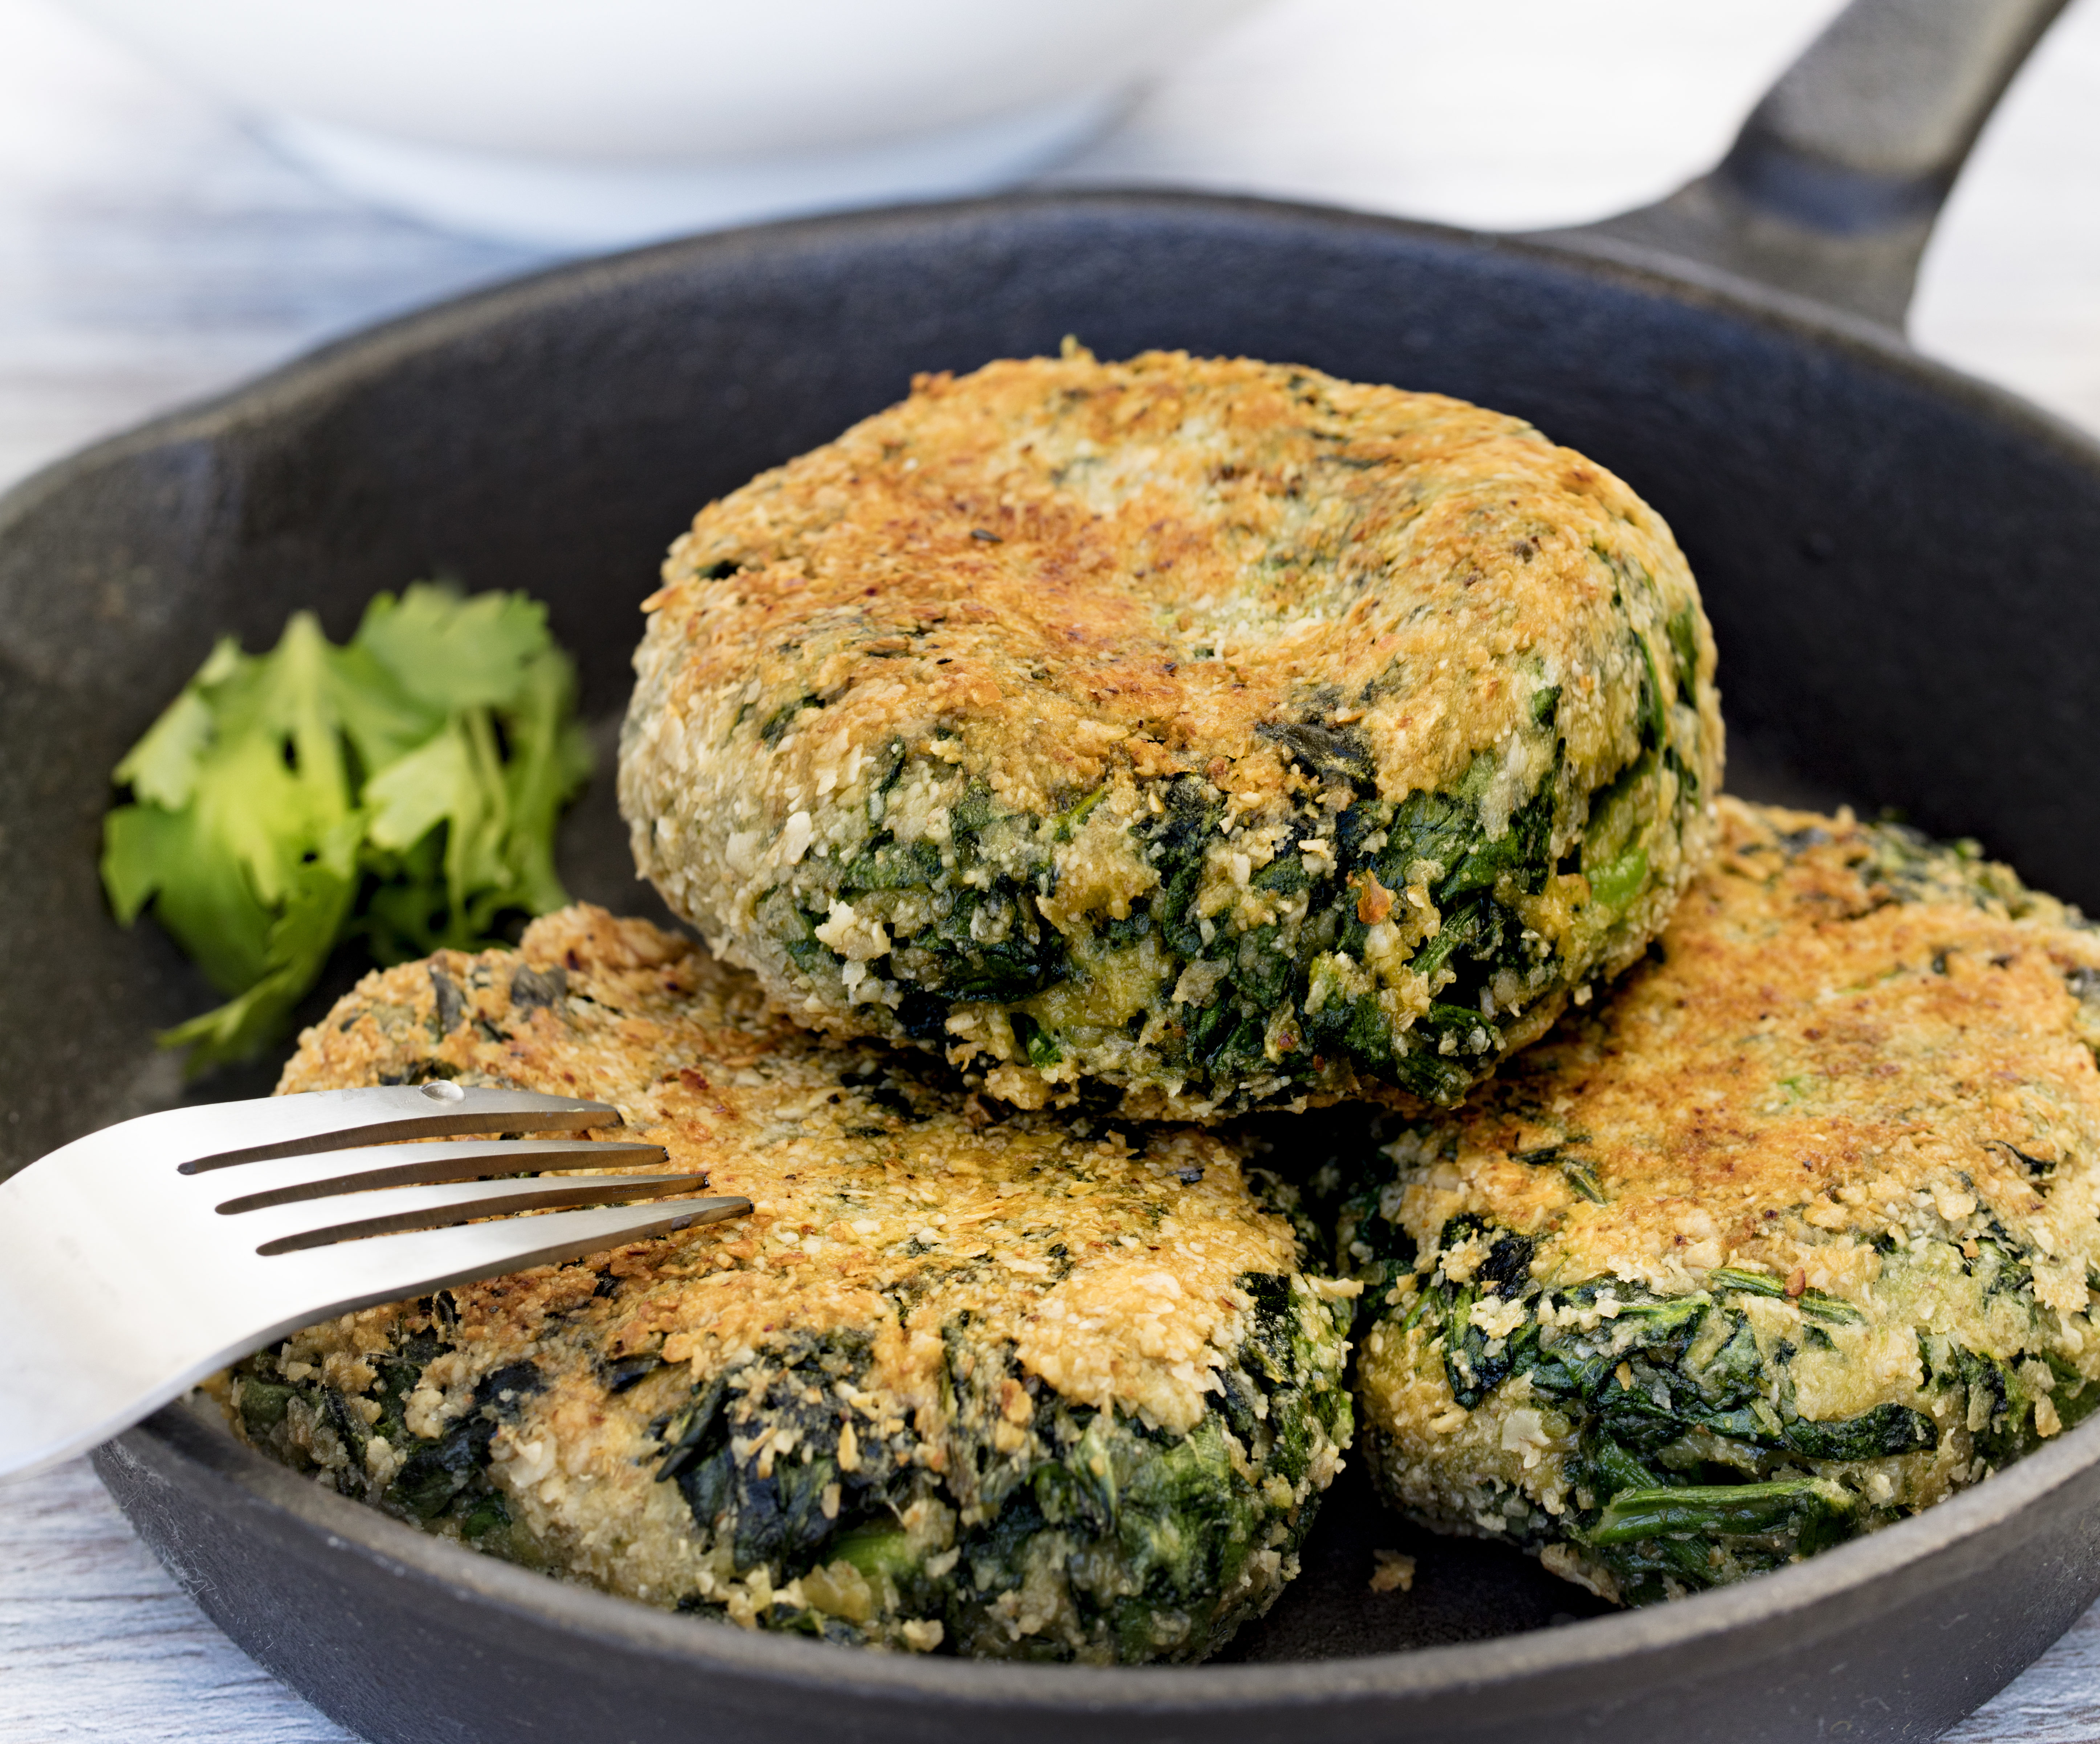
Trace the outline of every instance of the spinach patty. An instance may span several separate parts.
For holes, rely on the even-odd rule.
[[[1639,1604],[1740,1579],[1884,1524],[1978,1481],[2100,1405],[2100,1330],[2091,1317],[2100,1257],[2100,932],[1966,847],[1939,848],[1904,830],[1723,802],[1721,858],[1692,883],[1659,942],[1611,998],[1565,1020],[1457,1116],[1410,1125],[1365,1168],[1335,1172],[1342,1264],[1362,1279],[1357,1397],[1374,1473],[1391,1503],[1440,1530],[1510,1539],[1604,1596]]]
[[[534,923],[518,953],[448,953],[368,978],[302,1042],[285,1090],[443,1077],[590,1094],[618,1105],[631,1134],[664,1145],[671,1167],[754,1200],[752,1217],[355,1315],[311,1329],[240,1364],[220,1389],[236,1429],[258,1447],[400,1517],[515,1561],[660,1605],[846,1642],[999,1657],[1112,1662],[1200,1659],[1276,1598],[1351,1431],[1342,1364],[1351,1285],[1307,1275],[1289,1208],[1221,1137],[1186,1127],[1131,1130],[998,1113],[960,1096],[924,1056],[828,1043],[766,1015],[752,984],[651,926],[576,907]]]
[[[650,614],[622,747],[621,796],[639,865],[675,907],[811,1026],[922,1044],[1022,1107],[1078,1103],[1092,1082],[1114,1090],[1127,1116],[1202,1117],[1359,1096],[1446,1105],[1549,1024],[1571,994],[1636,958],[1706,850],[1723,751],[1711,638],[1690,573],[1662,522],[1614,477],[1515,420],[1442,398],[1346,383],[1305,368],[1158,354],[1108,365],[1071,346],[1061,359],[995,363],[967,378],[924,377],[908,400],[706,509],[673,550]]]

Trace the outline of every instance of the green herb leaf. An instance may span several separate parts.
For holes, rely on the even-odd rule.
[[[410,587],[399,600],[382,592],[370,602],[353,642],[373,655],[412,700],[440,712],[474,707],[512,707],[524,685],[526,668],[552,650],[544,606],[521,594],[486,593],[464,599],[448,588],[426,584]]]
[[[225,640],[113,772],[134,797],[106,817],[101,874],[117,918],[128,925],[148,906],[229,1001],[164,1034],[163,1044],[189,1048],[192,1069],[251,1055],[274,1042],[341,940],[359,935],[381,961],[397,961],[441,947],[483,948],[505,914],[541,914],[567,901],[553,867],[553,835],[560,810],[590,773],[589,744],[574,717],[574,672],[547,635],[545,608],[520,595],[489,594],[464,599],[444,587],[421,584],[374,598],[349,647],[331,646],[311,613],[294,614],[275,650],[253,657]]]
[[[212,733],[212,711],[194,689],[185,689],[117,767],[114,778],[120,783],[129,783],[141,799],[171,811],[187,806],[194,790],[199,762]],[[230,644],[222,643],[212,659],[219,663],[232,650]]]

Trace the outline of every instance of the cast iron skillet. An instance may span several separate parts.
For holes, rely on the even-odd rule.
[[[1070,332],[1112,357],[1154,345],[1303,361],[1352,377],[1445,390],[1520,414],[1621,472],[1671,520],[1700,575],[1723,650],[1735,784],[1893,803],[1938,833],[1974,833],[2044,886],[2100,907],[2100,812],[2086,762],[2100,735],[2089,652],[2100,645],[2100,450],[2015,402],[1917,359],[1895,330],[1930,220],[1986,112],[2062,0],[1861,0],[1779,86],[1718,171],[1648,212],[1559,238],[1500,239],[1320,209],[1167,194],[1025,196],[814,221],[712,237],[565,270],[395,324],[45,473],[0,503],[0,962],[1,1169],[182,1091],[150,1036],[208,997],[152,928],[123,933],[102,909],[93,870],[108,769],[223,632],[261,646],[303,605],[344,633],[371,592],[435,571],[541,596],[581,663],[587,707],[615,716],[657,556],[698,504],[899,396],[911,373],[1052,350]],[[375,1739],[968,1738],[1517,1739],[1545,1729],[1692,1740],[1928,1737],[2003,1685],[2100,1592],[2100,1420],[1961,1497],[1882,1534],[1739,1588],[1638,1614],[1610,1615],[1494,1547],[1427,1544],[1413,1595],[1368,1594],[1369,1548],[1413,1542],[1353,1488],[1330,1504],[1301,1580],[1224,1663],[1183,1671],[1011,1666],[858,1654],[649,1611],[436,1543],[300,1481],[174,1410],[100,1452],[103,1476],[149,1541],[237,1642],[329,1712]],[[620,908],[641,905],[602,782],[567,843],[572,888]]]

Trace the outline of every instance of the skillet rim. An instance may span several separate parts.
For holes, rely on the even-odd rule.
[[[910,203],[741,227],[551,265],[396,315],[324,341],[226,390],[187,402],[60,456],[0,490],[0,538],[18,512],[98,465],[179,437],[196,440],[258,420],[311,392],[368,378],[408,354],[577,295],[651,277],[688,259],[873,237],[917,225],[1057,210],[1230,214],[1395,235],[1452,253],[1506,256],[1653,297],[1733,317],[1866,361],[1979,415],[2008,422],[2100,472],[2100,438],[2017,394],[1917,350],[1902,333],[1866,318],[1713,266],[1593,231],[1495,233],[1338,205],[1161,187],[1132,186],[1110,188],[1026,190],[966,200]]]
[[[1972,1487],[1887,1527],[1775,1571],[1664,1604],[1475,1641],[1330,1658],[1171,1666],[1048,1664],[877,1652],[684,1616],[534,1572],[409,1526],[368,1506],[324,1490],[262,1456],[198,1411],[178,1402],[95,1451],[98,1469],[105,1459],[156,1476],[161,1463],[181,1460],[292,1517],[300,1526],[496,1610],[526,1614],[579,1637],[600,1639],[777,1684],[823,1685],[842,1694],[931,1699],[951,1707],[1022,1707],[1039,1713],[1215,1712],[1266,1702],[1302,1708],[1368,1699],[1416,1698],[1564,1676],[1648,1654],[1679,1654],[1824,1605],[1895,1586],[1904,1571],[1993,1531],[2100,1462],[2100,1417],[2093,1418]]]
[[[2087,1423],[1976,1486],[1880,1532],[1750,1581],[1665,1605],[1520,1634],[1343,1658],[1176,1667],[1038,1666],[940,1657],[878,1655],[681,1616],[541,1576],[422,1533],[349,1500],[320,1491],[205,1423],[183,1423],[172,1407],[96,1456],[148,1472],[168,1459],[187,1461],[320,1534],[487,1606],[531,1614],[566,1632],[781,1682],[968,1707],[1019,1705],[1039,1711],[1220,1711],[1264,1699],[1293,1707],[1447,1693],[1577,1671],[1722,1637],[1888,1585],[1895,1576],[2009,1522],[2100,1461],[2100,1418]],[[1921,393],[2042,443],[2073,462],[2100,473],[2100,443],[2055,414],[1915,350],[1895,331],[1791,293],[1604,236],[1498,235],[1329,205],[1166,188],[1039,191],[819,216],[680,239],[615,255],[557,264],[344,334],[223,393],[179,407],[39,468],[0,495],[0,539],[20,515],[112,462],[179,442],[210,444],[297,412],[302,402],[372,381],[418,354],[695,264],[902,240],[913,230],[1062,213],[1251,221],[1393,237],[1439,253],[1498,257],[1742,321],[1904,380]]]

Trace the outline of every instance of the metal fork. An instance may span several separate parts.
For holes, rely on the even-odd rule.
[[[435,1081],[426,1085],[323,1091],[166,1111],[120,1123],[65,1145],[0,1184],[0,1478],[26,1473],[99,1444],[240,1357],[292,1331],[348,1312],[750,1212],[748,1199],[715,1197],[644,1206],[612,1203],[693,1192],[704,1176],[627,1174],[497,1180],[523,1171],[661,1164],[667,1154],[657,1145],[580,1139],[398,1143],[478,1133],[572,1132],[622,1124],[611,1106],[579,1099]]]

